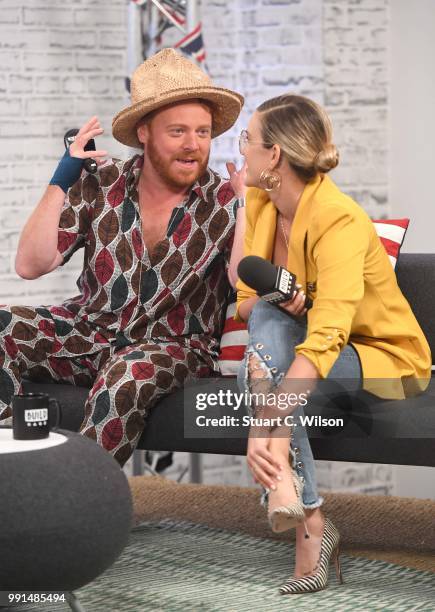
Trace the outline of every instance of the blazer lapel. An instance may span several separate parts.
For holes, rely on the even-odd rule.
[[[306,286],[305,244],[305,241],[311,218],[311,213],[314,197],[323,179],[319,176],[315,179],[306,185],[303,192],[292,224],[289,243],[289,248],[287,264],[287,269],[291,272],[296,275],[297,282],[301,284],[305,292],[307,291]]]
[[[275,236],[277,215],[277,210],[272,202],[269,199],[262,207],[259,213],[255,228],[255,233],[259,235],[254,237],[254,243],[260,245],[262,252],[256,252],[256,254],[270,261],[272,260],[274,240]]]

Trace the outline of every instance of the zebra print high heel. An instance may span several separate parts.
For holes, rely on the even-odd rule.
[[[318,591],[323,589],[327,586],[330,560],[333,559],[335,566],[337,578],[342,585],[343,581],[339,555],[339,546],[340,536],[338,531],[332,522],[326,517],[322,539],[319,560],[311,575],[298,578],[292,576],[281,586],[279,590],[281,594],[298,594]]]
[[[305,514],[302,502],[302,496],[303,484],[296,472],[292,468],[291,474],[297,498],[296,501],[286,506],[281,506],[268,513],[268,517],[269,523],[273,532],[278,533],[289,530],[305,520]]]

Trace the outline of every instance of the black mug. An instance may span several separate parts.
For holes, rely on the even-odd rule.
[[[51,428],[57,428],[60,420],[60,406],[56,400],[43,393],[24,393],[12,396],[12,404],[13,438],[17,440],[28,440],[43,439],[48,437]]]

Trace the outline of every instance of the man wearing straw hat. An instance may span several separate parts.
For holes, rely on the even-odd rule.
[[[125,161],[111,159],[102,161],[106,151],[85,151],[86,143],[103,132],[96,116],[84,125],[62,159],[46,191],[21,233],[16,259],[16,271],[23,278],[37,278],[66,263],[75,251],[84,246],[84,264],[78,283],[80,294],[55,307],[0,307],[0,357],[3,366],[0,383],[0,420],[11,416],[10,399],[19,390],[22,374],[34,380],[58,380],[91,387],[80,432],[100,443],[122,466],[131,454],[141,434],[148,412],[158,399],[182,386],[188,378],[204,377],[217,369],[218,342],[228,293],[227,273],[234,278],[229,257],[240,203],[231,184],[207,167],[211,139],[228,130],[237,119],[244,100],[239,94],[216,86],[198,67],[171,49],[164,49],[135,69],[131,83],[132,104],[113,119],[113,136],[122,143],[144,151]],[[91,157],[98,160],[98,172],[92,175],[83,168],[84,160]],[[243,183],[231,165],[232,182],[241,192]]]

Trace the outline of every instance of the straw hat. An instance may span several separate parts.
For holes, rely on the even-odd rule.
[[[173,49],[166,48],[149,58],[138,67],[133,74],[131,82],[131,106],[120,111],[114,118],[112,124],[113,136],[122,143],[129,146],[139,148],[143,146],[137,138],[136,129],[137,122],[143,117],[152,111],[174,102],[197,98],[206,100],[211,103],[213,112],[212,137],[216,137],[230,128],[236,122],[244,101],[243,96],[230,90],[213,85],[210,78],[195,64]]]

